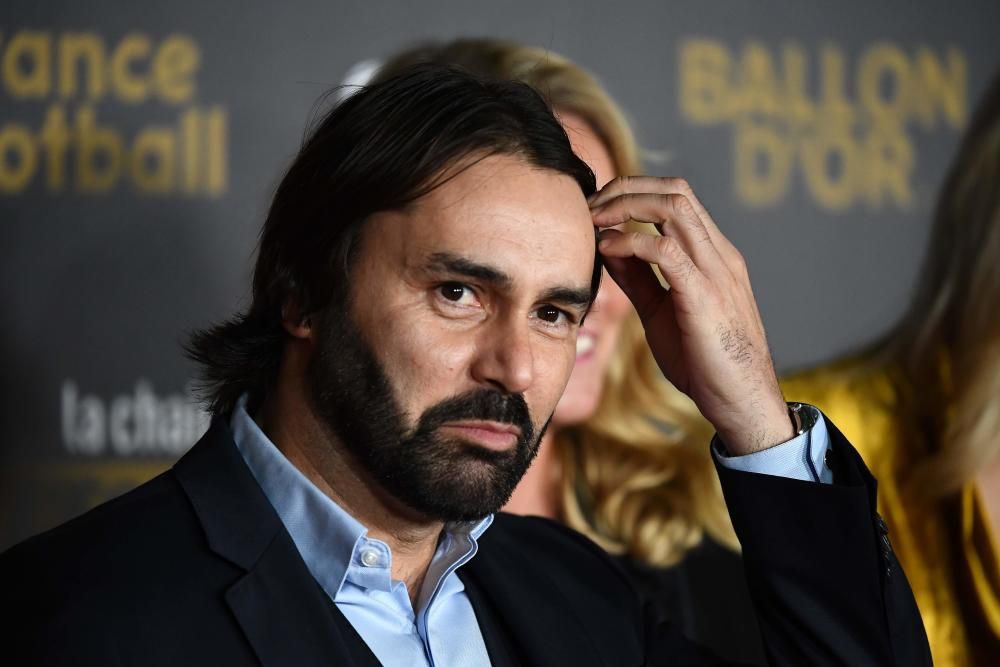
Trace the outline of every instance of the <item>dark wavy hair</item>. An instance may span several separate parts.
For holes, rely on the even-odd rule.
[[[292,304],[302,320],[343,299],[348,290],[353,249],[363,223],[374,213],[402,208],[433,190],[477,159],[499,154],[516,156],[534,166],[571,176],[587,197],[595,190],[595,178],[588,166],[573,153],[567,135],[541,96],[526,84],[482,78],[453,67],[420,65],[354,93],[321,119],[306,140],[277,189],[261,233],[252,284],[252,300],[247,312],[192,334],[184,350],[200,367],[200,393],[214,415],[230,413],[242,394],[248,394],[251,407],[258,406],[277,379],[287,335],[282,325],[284,308]],[[595,297],[602,269],[596,255],[591,288]]]

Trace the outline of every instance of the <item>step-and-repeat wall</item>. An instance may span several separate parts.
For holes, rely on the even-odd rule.
[[[561,52],[592,70],[627,111],[643,146],[649,172],[688,177],[721,226],[746,254],[779,368],[792,369],[834,358],[876,338],[890,327],[905,306],[926,245],[930,211],[940,182],[977,96],[1000,63],[1000,2],[870,2],[859,0],[825,3],[711,0],[608,2],[594,0],[469,3],[305,1],[294,3],[175,1],[156,3],[6,2],[0,9],[0,364],[0,548],[61,521],[156,474],[189,447],[206,427],[206,417],[189,395],[192,369],[179,350],[186,333],[245,306],[252,250],[272,191],[326,92],[402,47],[424,40],[472,36],[508,37]]]

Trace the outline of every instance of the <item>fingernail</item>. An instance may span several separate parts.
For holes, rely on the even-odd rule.
[[[611,244],[611,243],[610,239],[601,239],[599,242],[598,246],[600,249],[604,249],[608,248]]]

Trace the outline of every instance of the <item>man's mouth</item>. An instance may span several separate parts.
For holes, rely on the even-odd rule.
[[[494,451],[506,451],[516,444],[521,432],[520,428],[512,424],[503,423],[492,421],[477,421],[469,421],[451,422],[441,425],[439,429],[461,439],[465,440]]]
[[[596,338],[590,331],[579,331],[576,343],[576,359],[578,362],[586,359],[592,356],[593,351],[596,346]]]

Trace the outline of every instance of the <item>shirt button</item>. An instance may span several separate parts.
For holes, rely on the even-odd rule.
[[[375,567],[379,562],[379,555],[377,551],[373,549],[365,549],[361,551],[360,559],[363,565],[367,567]]]

